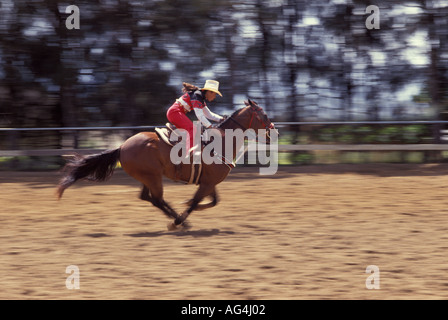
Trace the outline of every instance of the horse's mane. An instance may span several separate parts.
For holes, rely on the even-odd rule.
[[[243,107],[241,108],[237,110],[236,110],[222,122],[218,124],[218,127],[220,127],[229,121],[231,117],[232,117],[238,113],[243,109],[247,107]]]

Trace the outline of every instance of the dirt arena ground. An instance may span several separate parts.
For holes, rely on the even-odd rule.
[[[53,172],[0,172],[0,299],[298,299],[448,299],[448,164],[406,165],[384,165],[329,165],[280,168],[276,176],[259,176],[257,168],[236,168],[218,188],[221,201],[217,207],[192,214],[189,219],[193,226],[191,230],[168,232],[166,226],[168,221],[163,214],[149,204],[137,199],[141,185],[120,170],[106,183],[81,182],[68,189],[60,202],[53,195],[60,174]],[[184,208],[180,202],[191,197],[196,187],[165,181],[165,199],[180,211]],[[66,286],[66,267],[76,265],[80,273],[79,290],[69,290]],[[366,281],[371,274],[365,270],[370,264],[379,267],[379,289],[366,289]]]

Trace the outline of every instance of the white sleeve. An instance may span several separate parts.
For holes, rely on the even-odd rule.
[[[211,124],[208,120],[203,111],[203,109],[197,108],[193,108],[198,119],[202,124],[203,125],[207,128],[208,128],[212,125]]]
[[[212,112],[211,112],[207,106],[206,105],[203,109],[203,112],[206,117],[211,120],[214,121],[218,122],[222,120],[223,118],[223,117]]]

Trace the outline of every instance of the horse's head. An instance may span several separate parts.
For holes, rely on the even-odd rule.
[[[270,135],[273,130],[278,136],[278,131],[275,127],[273,123],[268,117],[262,108],[254,101],[249,99],[244,102],[246,106],[240,114],[245,115],[248,121],[248,128],[253,129],[257,131],[261,129],[265,129],[266,135],[266,142],[270,143]]]

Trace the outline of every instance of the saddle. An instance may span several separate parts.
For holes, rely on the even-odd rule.
[[[159,128],[155,128],[156,132],[162,141],[163,141],[170,146],[174,146],[179,143],[180,139],[179,140],[179,135],[175,132],[176,128],[174,125],[168,122],[165,127]],[[202,160],[200,164],[182,164],[182,163],[175,165],[176,169],[176,181],[181,180],[182,166],[187,165],[191,166],[190,178],[187,183],[190,184],[195,183],[193,184],[198,184],[202,171]],[[191,159],[193,158],[191,155]]]
[[[162,140],[169,145],[172,146],[176,145],[179,141],[179,135],[175,132],[176,128],[174,125],[168,122],[169,123],[165,123],[166,127],[160,128],[155,128],[156,133],[157,133]],[[173,135],[173,138],[171,138],[171,135]]]

